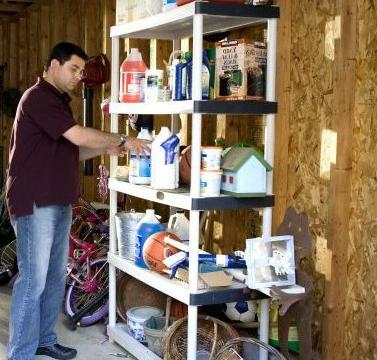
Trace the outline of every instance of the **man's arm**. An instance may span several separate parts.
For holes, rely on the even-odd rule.
[[[79,148],[79,158],[81,161],[90,159],[96,157],[105,153],[107,151],[104,149],[91,149],[87,147],[81,146]]]
[[[78,125],[74,125],[63,134],[64,137],[77,146],[95,150],[105,152],[107,149],[117,147],[120,143],[120,135],[118,134],[104,132],[91,128],[85,127]],[[100,152],[96,154],[102,154]]]
[[[150,152],[150,141],[128,137],[123,146],[119,147],[121,139],[119,134],[103,132],[92,128],[83,127],[79,125],[74,125],[63,134],[64,137],[80,148],[80,159],[83,160],[87,159],[106,153],[113,155],[121,155],[124,150],[131,150],[137,154],[140,155],[146,154]]]

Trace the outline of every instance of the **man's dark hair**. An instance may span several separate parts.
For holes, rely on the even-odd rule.
[[[62,66],[66,61],[68,61],[71,59],[72,55],[76,55],[86,61],[88,60],[88,56],[83,49],[76,45],[72,43],[68,42],[62,42],[57,44],[53,47],[45,64],[44,65],[44,71],[47,71],[50,65],[52,60],[57,59]]]

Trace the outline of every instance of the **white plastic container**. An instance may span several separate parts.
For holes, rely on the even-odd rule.
[[[214,171],[204,171],[202,170],[200,174],[200,195],[204,197],[216,197],[220,195],[221,181],[222,176],[223,172],[222,170]]]
[[[163,86],[163,70],[148,70],[146,71],[145,82],[145,88],[144,90],[145,102],[157,102],[158,100],[159,90],[162,90]]]
[[[152,144],[151,157],[151,184],[152,188],[164,190],[169,190],[178,188],[179,184],[179,139],[176,135],[172,135],[168,127],[162,127],[160,132],[156,137]]]
[[[163,315],[163,310],[156,307],[148,306],[142,306],[136,307],[131,308],[126,312],[127,318],[127,323],[129,334],[138,341],[142,343],[146,344],[147,340],[145,336],[144,329],[144,322],[153,316],[156,317]]]
[[[133,184],[142,184],[147,185],[151,183],[151,155],[141,156],[138,158],[136,154],[131,152],[130,156],[129,177],[129,182]],[[149,133],[147,128],[141,128],[141,130],[136,138],[141,139],[148,140],[152,141],[153,139]]]
[[[221,157],[222,151],[223,150],[221,147],[217,147],[211,146],[213,147],[201,147],[201,166],[202,170],[211,170],[209,171],[216,170],[220,170]]]
[[[179,237],[182,241],[186,241],[189,240],[189,220],[185,215],[184,210],[178,210],[176,213],[170,216],[168,224],[168,231],[171,231]]]

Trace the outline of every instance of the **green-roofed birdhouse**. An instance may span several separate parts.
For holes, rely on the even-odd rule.
[[[221,186],[221,191],[222,193],[236,197],[261,197],[266,195],[266,172],[272,170],[271,165],[267,163],[260,151],[253,147],[233,147],[224,151],[222,162],[223,174]]]

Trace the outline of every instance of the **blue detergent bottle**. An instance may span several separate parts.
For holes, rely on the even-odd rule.
[[[160,223],[155,214],[154,209],[146,209],[146,215],[141,219],[136,228],[136,237],[135,260],[135,264],[142,268],[148,268],[143,259],[143,247],[145,243],[149,236],[157,232],[164,231],[165,227]]]
[[[202,57],[202,71],[201,76],[202,84],[202,100],[209,100],[210,90],[210,66],[206,50],[203,50]],[[192,68],[193,64],[192,62],[192,58],[187,59],[187,74],[186,97],[187,101],[192,99]]]

